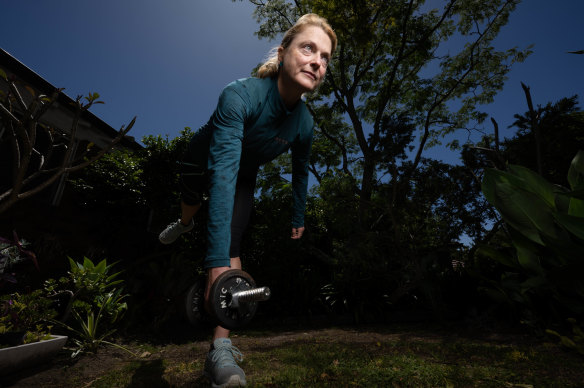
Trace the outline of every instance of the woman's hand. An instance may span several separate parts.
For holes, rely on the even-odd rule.
[[[219,267],[211,268],[207,269],[207,280],[204,295],[205,308],[208,313],[212,315],[209,303],[210,290],[218,276],[227,271],[231,269],[242,269],[241,260],[239,256],[234,258],[230,258],[230,267]]]
[[[297,228],[292,228],[291,239],[300,239],[304,233],[305,227],[301,227]]]

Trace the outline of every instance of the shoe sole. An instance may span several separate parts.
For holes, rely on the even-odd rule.
[[[164,238],[159,235],[159,240],[162,244],[167,245],[169,245],[175,242],[182,234],[190,232],[194,227],[194,226],[189,229],[182,232],[173,239]]]
[[[246,380],[241,380],[240,376],[236,375],[231,376],[227,382],[223,384],[219,385],[215,384],[209,373],[208,375],[205,371],[204,376],[207,377],[211,382],[212,388],[222,388],[237,387],[241,387],[246,386]]]

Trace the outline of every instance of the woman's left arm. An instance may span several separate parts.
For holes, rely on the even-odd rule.
[[[312,129],[310,135],[299,139],[293,143],[291,148],[292,152],[292,177],[293,199],[292,240],[301,238],[305,229],[304,224],[304,215],[305,211],[308,181],[308,169],[310,157],[310,153],[312,142]]]

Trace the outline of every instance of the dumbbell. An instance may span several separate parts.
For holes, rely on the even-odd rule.
[[[258,302],[268,300],[271,294],[269,287],[261,287],[257,288],[254,280],[249,274],[241,270],[228,270],[217,277],[210,289],[209,300],[209,306],[211,317],[218,325],[231,330],[236,329],[250,322],[257,310]],[[204,290],[199,280],[189,291],[187,295],[187,316],[190,322],[197,325],[206,321],[203,296]]]

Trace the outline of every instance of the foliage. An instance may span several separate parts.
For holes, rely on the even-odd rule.
[[[501,145],[504,151],[502,156],[512,164],[520,164],[538,172],[536,153],[536,139],[533,126],[535,125],[540,136],[542,168],[542,176],[553,183],[565,186],[569,184],[566,178],[572,157],[584,146],[584,114],[577,104],[577,95],[567,98],[563,98],[554,103],[548,103],[544,106],[535,107],[533,113],[536,119],[534,123],[531,119],[531,112],[515,115],[515,122],[511,125],[519,129],[512,139],[506,139]]]
[[[15,333],[21,333],[20,337],[24,343],[36,342],[47,338],[50,334],[52,326],[51,321],[55,316],[56,312],[52,307],[52,301],[45,296],[43,290],[36,290],[26,294],[16,293],[0,297],[0,334]],[[0,346],[2,342],[0,339]]]
[[[134,332],[153,330],[158,332],[173,322],[185,319],[185,296],[188,289],[202,274],[202,265],[203,255],[193,256],[193,248],[189,243],[195,238],[189,238],[182,242],[176,242],[180,247],[173,250],[171,254],[167,252],[153,256],[145,257],[134,263],[128,269],[129,276],[127,283],[131,293],[131,307],[128,312],[131,327],[128,328]]]
[[[584,247],[584,151],[580,151],[572,161],[568,174],[569,189],[549,183],[539,175],[524,167],[509,164],[507,171],[487,169],[483,179],[483,192],[491,204],[496,207],[507,226],[507,230],[515,249],[515,254],[487,247],[482,248],[479,252],[498,261],[508,267],[509,271],[502,275],[500,283],[495,285],[497,290],[504,295],[511,305],[518,305],[524,310],[522,314],[525,323],[536,324],[542,320],[544,324],[557,323],[570,316],[580,317],[584,316],[584,283],[579,275],[584,268],[582,254]]]
[[[107,293],[115,290],[115,286],[120,284],[124,281],[116,278],[122,273],[118,272],[113,274],[109,273],[114,264],[108,265],[105,259],[101,261],[96,265],[88,258],[84,256],[83,263],[78,263],[69,257],[70,269],[67,277],[62,277],[57,281],[53,279],[48,279],[45,283],[45,289],[51,295],[55,295],[61,292],[68,292],[72,295],[69,303],[70,308],[74,308],[88,312],[97,305],[100,298]],[[115,322],[120,312],[119,308],[108,312]],[[126,307],[123,303],[119,305],[122,310]],[[66,320],[67,316],[63,318]]]
[[[310,170],[318,182],[307,210],[307,225],[311,227],[302,243],[303,253],[319,263],[308,267],[325,266],[319,289],[327,290],[321,299],[330,300],[331,294],[357,317],[368,313],[374,316],[405,301],[430,308],[438,315],[444,310],[440,287],[460,278],[451,265],[453,259],[460,260],[466,249],[459,241],[462,235],[481,239],[486,233],[484,226],[491,216],[480,194],[479,184],[468,171],[423,158],[427,149],[440,143],[443,136],[462,131],[473,131],[487,117],[480,107],[491,102],[501,88],[512,65],[525,59],[530,49],[495,50],[492,43],[518,3],[514,0],[492,0],[484,2],[445,1],[429,4],[422,1],[281,1],[254,1],[256,18],[259,23],[258,37],[272,39],[288,29],[300,15],[313,11],[326,18],[337,33],[339,44],[327,71],[327,77],[317,92],[306,96],[306,102],[316,121],[315,135]],[[285,203],[276,200],[276,192],[264,197],[265,186],[282,184],[289,171],[287,158],[281,158],[266,181],[257,181],[263,192],[257,207],[264,214],[275,210],[281,220]],[[276,227],[265,232],[271,237]]]
[[[84,205],[90,207],[108,206],[112,211],[121,212],[124,216],[133,208],[144,204],[144,199],[142,195],[145,185],[142,179],[142,172],[140,168],[140,159],[138,153],[125,150],[117,150],[103,156],[100,160],[86,167],[81,174],[77,175],[69,181],[72,185],[73,189],[83,194]]]
[[[0,81],[8,84],[9,94],[0,94],[0,119],[3,127],[7,129],[0,139],[3,152],[7,155],[12,155],[11,178],[7,185],[0,186],[0,214],[17,202],[36,194],[55,182],[63,175],[83,168],[100,158],[123,138],[133,126],[136,118],[131,121],[126,128],[122,127],[115,138],[103,149],[97,152],[90,153],[93,144],[89,142],[81,153],[75,153],[76,147],[78,125],[83,114],[95,104],[101,103],[98,93],[89,93],[87,97],[78,96],[75,101],[70,101],[74,111],[74,116],[71,128],[50,128],[41,123],[43,117],[57,102],[63,89],[55,89],[50,96],[38,93],[28,85],[19,85],[2,71]],[[25,88],[30,95],[24,98],[22,92]]]
[[[546,333],[555,337],[559,339],[561,344],[569,349],[573,350],[577,352],[582,355],[584,355],[584,333],[582,329],[574,317],[567,320],[571,327],[572,336],[571,338],[567,335],[563,335],[554,330],[548,329],[547,328]]]
[[[185,128],[177,138],[170,140],[166,137],[149,135],[143,138],[144,148],[134,152],[130,152],[122,150],[111,152],[79,173],[70,181],[77,192],[83,196],[86,205],[95,208],[106,208],[112,212],[132,213],[132,209],[141,208],[145,205],[154,209],[169,207],[170,203],[178,202],[178,183],[179,163],[193,133],[189,128]]]
[[[485,114],[477,110],[478,106],[492,101],[494,95],[501,88],[512,63],[524,60],[529,51],[513,49],[503,52],[495,52],[491,44],[518,2],[496,0],[472,4],[453,1],[442,1],[442,10],[425,7],[423,1],[365,1],[351,2],[340,0],[336,1],[284,2],[256,2],[255,16],[261,24],[257,33],[259,37],[273,38],[288,28],[300,15],[311,11],[327,18],[334,28],[339,39],[339,46],[328,70],[326,81],[318,90],[318,96],[310,96],[309,101],[317,119],[318,131],[315,146],[320,147],[319,142],[328,142],[339,157],[325,160],[335,162],[345,172],[358,173],[356,178],[360,183],[361,211],[368,206],[381,160],[374,151],[383,140],[383,127],[385,122],[407,115],[421,135],[418,144],[410,143],[417,150],[412,168],[416,169],[425,147],[437,142],[441,135],[466,127],[468,121],[484,119]],[[329,170],[330,166],[321,165],[319,169]],[[454,41],[465,42],[455,46]],[[355,153],[355,140],[359,154]]]
[[[77,194],[85,207],[95,212],[93,222],[104,240],[111,244],[107,249],[111,256],[119,256],[120,249],[125,253],[120,264],[127,274],[125,281],[133,304],[125,322],[137,330],[147,327],[157,329],[181,317],[180,310],[184,309],[183,294],[195,277],[202,262],[206,239],[205,208],[198,213],[194,230],[170,246],[162,246],[156,237],[162,228],[178,216],[180,203],[179,184],[180,162],[193,134],[191,128],[185,128],[176,139],[160,136],[147,136],[143,138],[144,148],[133,153],[113,152],[78,173],[72,181]]]
[[[73,316],[79,327],[79,330],[65,324],[61,324],[73,334],[73,341],[77,347],[70,356],[73,358],[83,352],[90,352],[95,353],[102,345],[109,345],[123,350],[133,355],[136,355],[125,347],[107,340],[115,333],[116,329],[104,330],[100,322],[103,319],[109,319],[112,323],[117,319],[117,315],[121,310],[126,308],[125,303],[122,302],[125,296],[121,294],[121,288],[99,296],[97,302],[97,313],[93,310],[86,311],[85,320],[76,309],[73,310]],[[111,311],[116,311],[115,317],[112,320]]]
[[[127,305],[125,301],[126,295],[122,294],[122,279],[118,279],[120,272],[110,273],[114,264],[108,265],[105,259],[96,264],[86,256],[81,264],[69,258],[71,268],[67,277],[63,277],[57,281],[51,278],[45,282],[45,291],[51,296],[56,296],[63,293],[69,294],[70,298],[65,312],[59,324],[70,331],[77,348],[72,357],[83,351],[94,351],[102,344],[111,344],[107,339],[117,330],[115,326],[120,320],[127,309]],[[79,328],[67,324],[70,314],[72,314]]]
[[[9,240],[4,238],[0,238],[0,286],[2,286],[5,282],[16,283],[16,278],[14,273],[8,273],[5,271],[12,269],[12,265],[31,259],[38,270],[39,268],[35,253],[26,249],[29,244],[27,241],[19,239],[17,234],[13,231],[13,239]]]
[[[179,162],[193,133],[186,127],[177,138],[170,140],[161,136],[148,136],[143,138],[144,148],[134,152],[117,151],[113,152],[79,172],[71,180],[77,201],[92,217],[91,226],[94,231],[92,237],[100,249],[100,254],[112,257],[123,257],[126,263],[159,252],[162,248],[157,239],[152,237],[179,214],[180,197],[179,192]],[[169,250],[179,249],[178,245],[172,245]]]
[[[180,164],[193,133],[191,129],[187,127],[180,132],[178,137],[170,140],[161,136],[146,136],[142,140],[145,145],[145,149],[140,154],[142,157],[140,166],[142,171],[141,179],[144,184],[144,198],[151,208],[169,208],[177,205],[179,201],[178,186],[178,180],[180,169]]]

